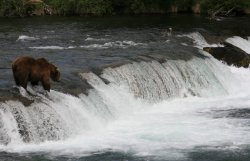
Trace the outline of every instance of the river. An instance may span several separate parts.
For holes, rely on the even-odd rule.
[[[0,18],[0,161],[31,161],[35,160],[42,161],[93,161],[97,160],[108,161],[128,160],[141,161],[147,160],[162,161],[224,161],[229,160],[246,161],[250,160],[250,101],[250,68],[238,68],[226,65],[202,50],[205,46],[223,46],[220,42],[226,40],[250,54],[250,17],[222,18],[211,20],[206,17],[195,15],[143,16],[82,17],[52,17],[8,18]],[[52,82],[52,89],[50,93],[45,93],[41,87],[27,87],[33,95],[28,94],[24,89],[16,87],[12,76],[11,63],[16,57],[26,55],[37,58],[44,57],[57,66],[61,72],[62,79],[60,83]]]

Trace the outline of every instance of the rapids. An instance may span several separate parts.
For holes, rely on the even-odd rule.
[[[93,30],[87,25],[70,21],[59,21],[53,25],[60,31],[53,29],[43,21],[41,28],[32,28],[33,32],[29,31],[32,24],[24,25],[21,21],[22,30],[14,33],[3,34],[6,29],[0,27],[0,42],[3,49],[0,53],[3,58],[0,63],[2,67],[8,67],[8,63],[14,57],[19,55],[18,49],[36,57],[46,56],[58,65],[63,74],[62,82],[58,84],[52,84],[52,91],[46,94],[40,87],[27,89],[34,95],[28,94],[24,89],[15,87],[11,77],[11,71],[5,70],[0,74],[1,78],[6,77],[11,78],[6,80],[0,80],[0,141],[0,159],[21,160],[142,160],[221,160],[231,158],[246,161],[250,156],[250,85],[250,70],[226,65],[200,49],[206,46],[222,46],[218,41],[208,42],[204,36],[208,32],[197,28],[181,31],[178,25],[172,24],[174,31],[172,35],[166,36],[165,31],[170,26],[165,25],[156,28],[143,26],[122,28],[114,24],[115,28],[98,26]],[[226,41],[249,53],[249,41],[243,37],[230,34],[225,36]],[[72,27],[66,32],[58,28],[62,23]],[[5,45],[13,42],[10,48]],[[24,99],[31,103],[25,104]],[[67,35],[69,31],[73,36]],[[8,52],[12,54],[4,54]]]

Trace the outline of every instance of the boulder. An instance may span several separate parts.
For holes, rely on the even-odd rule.
[[[250,59],[250,55],[248,54],[244,51],[239,48],[234,46],[230,44],[225,42],[224,45],[224,47],[204,47],[203,50],[209,53],[215,58],[228,64],[229,65],[234,65],[238,67],[243,67],[247,68],[249,67]]]

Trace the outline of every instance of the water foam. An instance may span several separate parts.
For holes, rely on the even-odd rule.
[[[247,53],[250,54],[250,41],[242,38],[238,36],[236,36],[226,39],[226,43],[227,42],[241,49]]]
[[[49,152],[53,155],[60,155],[83,156],[91,155],[96,152],[101,153],[107,151],[116,151],[130,153],[139,156],[158,156],[170,159],[178,159],[185,157],[185,153],[192,150],[196,147],[208,147],[216,149],[239,148],[241,145],[250,144],[249,133],[249,128],[247,125],[248,120],[221,117],[214,118],[214,115],[221,110],[229,110],[233,106],[240,108],[250,104],[248,98],[241,100],[235,98],[215,99],[193,98],[184,98],[161,102],[153,105],[142,103],[139,100],[131,99],[128,105],[124,104],[119,107],[126,111],[128,106],[133,112],[127,110],[126,114],[118,117],[107,125],[98,127],[96,129],[87,131],[79,135],[64,140],[54,141],[48,141],[38,144],[31,143],[27,144],[10,144],[2,149],[3,151],[24,153],[31,152]],[[106,94],[116,96],[116,93],[111,93],[107,92]],[[77,113],[74,117],[78,117]],[[94,121],[94,117],[90,120]]]
[[[131,41],[115,41],[113,42],[109,42],[102,44],[97,44],[83,45],[79,46],[80,48],[91,49],[100,49],[117,48],[126,48],[138,46],[142,46],[146,44],[142,43],[138,43]],[[60,50],[73,49],[79,47],[77,46],[70,46],[66,47],[58,46],[35,46],[33,47],[29,47],[30,49],[45,50]],[[89,39],[88,41],[90,41]]]
[[[88,37],[84,40],[87,41],[106,41],[110,39],[102,38],[96,38]]]
[[[223,45],[219,44],[209,44],[202,35],[198,32],[193,32],[193,33],[181,35],[178,36],[181,37],[187,37],[193,40],[194,40],[195,47],[200,48],[198,49],[203,49],[205,47],[223,47]]]
[[[24,35],[20,35],[17,40],[18,41],[30,41],[37,40],[40,38],[28,36]]]
[[[31,49],[46,50],[62,50],[76,48],[73,46],[66,47],[56,46],[38,46],[36,47],[28,47]]]
[[[131,41],[115,41],[113,42],[109,42],[102,44],[96,44],[84,45],[80,46],[81,48],[92,49],[100,49],[115,48],[126,48],[136,46],[141,46],[146,44],[142,43],[138,43]]]
[[[155,61],[149,62],[138,62],[121,66],[117,68],[106,68],[100,76],[93,73],[82,73],[81,77],[87,80],[89,84],[93,87],[87,95],[82,94],[76,97],[52,90],[48,96],[38,95],[35,102],[27,108],[17,101],[8,101],[0,104],[0,135],[11,140],[9,144],[0,146],[1,151],[24,153],[29,152],[43,152],[58,155],[84,156],[109,151],[115,151],[128,153],[139,156],[157,156],[174,160],[186,157],[186,153],[198,147],[221,149],[234,148],[241,148],[241,145],[250,144],[250,131],[248,119],[229,117],[225,114],[233,110],[248,108],[250,104],[249,97],[248,77],[250,70],[228,67],[208,55],[206,59],[194,58],[186,62],[178,60],[168,60],[162,64]],[[23,144],[23,138],[18,131],[21,127],[30,140],[27,144]],[[154,97],[153,103],[146,100]],[[106,85],[106,81],[111,82]],[[191,90],[182,90],[186,88]]]

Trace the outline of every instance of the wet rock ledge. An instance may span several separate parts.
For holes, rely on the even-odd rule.
[[[215,58],[219,60],[224,62],[229,65],[233,65],[237,67],[242,67],[247,68],[249,67],[250,59],[250,55],[244,51],[237,47],[232,45],[232,44],[225,42],[223,43],[225,47],[204,47],[203,50],[209,53]]]

